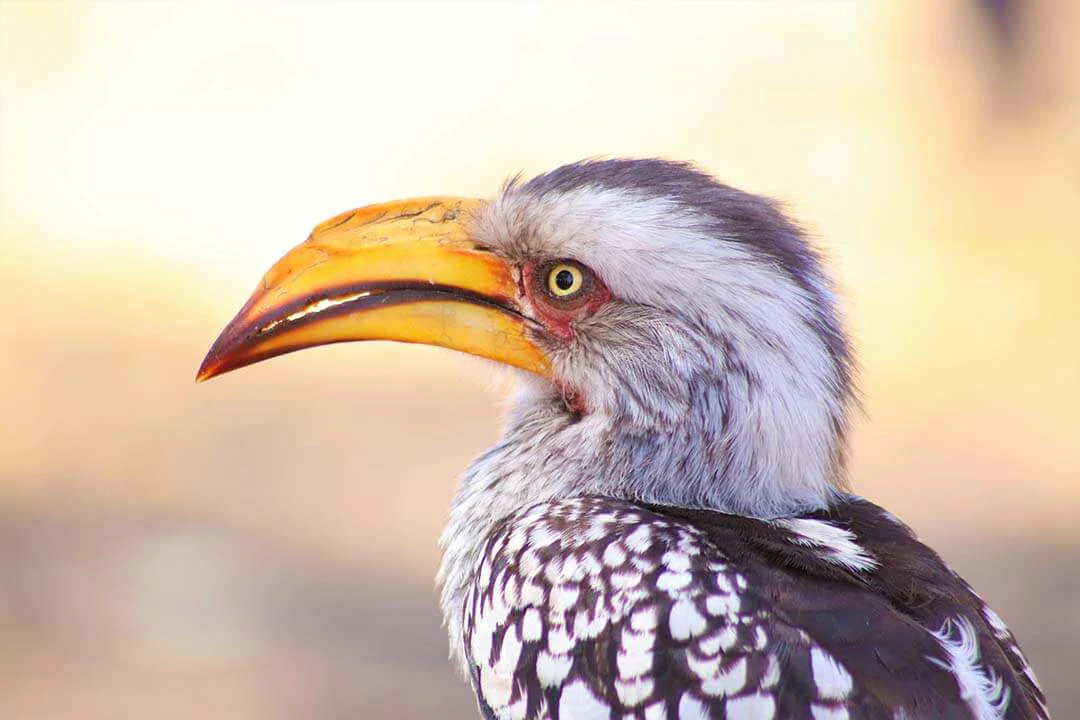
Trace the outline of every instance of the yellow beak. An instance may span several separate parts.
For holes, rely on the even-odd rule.
[[[470,240],[467,233],[468,216],[482,206],[484,201],[444,197],[429,197],[376,205],[344,213],[317,226],[306,241],[289,252],[270,269],[245,305],[217,338],[198,371],[197,382],[276,356],[317,345],[358,340],[387,340],[437,345],[481,356],[544,376],[551,376],[547,355],[529,338],[528,327],[535,324],[521,313],[517,282],[511,265]]]

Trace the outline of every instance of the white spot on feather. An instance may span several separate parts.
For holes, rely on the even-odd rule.
[[[547,641],[548,651],[554,654],[565,654],[574,648],[574,642],[568,633],[566,628],[561,625],[553,625],[548,628]]]
[[[592,615],[584,611],[579,611],[574,619],[573,632],[576,637],[583,639],[589,639],[597,637],[609,625],[609,618],[606,614],[598,612]]]
[[[477,625],[473,628],[471,640],[471,654],[475,661],[482,664],[486,664],[489,660],[492,648],[492,628],[482,623],[482,615],[478,620]]]
[[[502,592],[505,597],[505,603],[510,607],[514,607],[518,605],[519,597],[520,582],[517,576],[513,574],[509,574],[505,581]]]
[[[529,536],[529,545],[535,548],[544,548],[556,542],[560,537],[556,531],[546,524],[534,526]]]
[[[620,546],[616,543],[612,543],[605,548],[602,559],[605,565],[612,567],[617,567],[626,561],[626,554]]]
[[[526,716],[528,696],[524,693],[520,693],[518,699],[512,703],[506,706],[505,713],[500,716],[508,720],[526,720]]]
[[[674,603],[671,608],[669,618],[669,628],[672,638],[676,640],[686,640],[702,633],[706,628],[706,619],[698,610],[692,600],[683,599]]]
[[[667,715],[665,706],[662,700],[646,706],[644,713],[645,720],[667,720]]]
[[[677,591],[682,589],[689,585],[692,581],[692,577],[690,573],[686,572],[664,572],[659,575],[656,583],[656,587],[672,595]]]
[[[507,542],[507,548],[511,553],[515,553],[521,550],[525,547],[527,536],[526,528],[520,525],[518,525],[511,534]]]
[[[525,613],[522,620],[522,639],[526,642],[534,642],[540,640],[542,633],[542,621],[539,611],[534,607],[530,607]]]
[[[738,612],[741,606],[741,601],[738,595],[733,594],[729,595],[711,595],[706,598],[706,609],[708,613],[714,616],[727,615],[732,615]]]
[[[737,635],[735,629],[731,626],[725,626],[718,631],[712,633],[699,641],[699,647],[702,653],[709,655],[716,655],[720,650],[727,651],[734,647],[737,640]]]
[[[556,585],[564,578],[563,571],[563,566],[568,556],[556,555],[548,559],[543,571],[543,576],[550,585]]]
[[[725,707],[727,720],[769,720],[775,716],[775,700],[771,695],[758,693],[734,698],[728,700]]]
[[[515,626],[510,626],[504,634],[503,639],[500,649],[499,656],[495,666],[496,672],[503,674],[512,674],[517,665],[522,647],[522,643],[518,637]]]
[[[662,557],[662,563],[670,570],[677,572],[684,572],[689,570],[691,565],[689,556],[685,553],[672,550],[665,553]]]
[[[542,651],[537,654],[536,667],[537,679],[542,687],[556,687],[563,683],[572,668],[573,660],[569,655],[554,655],[546,651]]]
[[[866,571],[878,567],[878,561],[867,553],[857,542],[854,534],[845,529],[821,520],[805,518],[793,518],[774,521],[776,525],[790,530],[794,535],[793,540],[798,544],[823,550],[824,559],[854,571]]]
[[[563,583],[558,585],[551,591],[549,600],[551,612],[563,612],[573,607],[579,598],[580,590],[578,583]]]
[[[641,583],[643,578],[642,573],[632,570],[623,570],[613,573],[610,577],[610,581],[612,586],[617,589],[629,589],[635,587]]]
[[[639,631],[656,629],[658,622],[657,614],[655,606],[651,606],[634,611],[630,618],[630,627],[635,630]]]
[[[653,692],[654,682],[651,676],[643,675],[631,680],[616,679],[614,684],[617,695],[621,704],[627,707],[634,707],[649,699]]]
[[[638,633],[632,632],[624,628],[621,635],[621,645],[623,649],[628,652],[637,652],[652,651],[655,644],[655,633],[651,630]]]
[[[844,707],[832,707],[815,703],[811,707],[812,720],[849,720],[849,711]]]
[[[1009,637],[1010,633],[1009,629],[1002,619],[990,606],[983,605],[983,613],[984,617],[990,625],[998,639],[1005,639]]]
[[[478,586],[485,589],[490,583],[492,569],[490,560],[486,559],[481,564],[480,572],[479,573]]]
[[[773,687],[779,682],[780,676],[780,664],[777,656],[770,653],[767,657],[767,666],[762,678],[760,684],[763,689],[769,689]]]
[[[621,677],[628,679],[641,676],[650,671],[653,666],[653,656],[651,652],[621,650],[616,657],[616,666]]]
[[[599,560],[591,553],[586,552],[581,556],[581,566],[583,577],[590,577],[598,575],[602,572],[602,566]]]
[[[838,663],[832,656],[817,646],[811,648],[810,654],[812,674],[819,698],[834,700],[842,700],[848,697],[853,687],[852,678],[845,668]]]
[[[764,650],[767,645],[768,637],[764,627],[757,625],[754,630],[754,635],[755,641],[754,648],[757,650]]]
[[[542,564],[539,555],[534,549],[529,548],[522,554],[519,566],[521,572],[528,577],[534,577],[542,570]]]
[[[480,684],[483,695],[487,703],[494,708],[503,708],[509,703],[512,692],[512,675],[499,673],[496,669],[483,665],[480,669]]]
[[[559,702],[559,717],[577,720],[608,720],[610,716],[610,709],[608,705],[597,698],[583,681],[577,681],[565,687],[562,691]]]
[[[959,687],[961,697],[979,720],[998,720],[1004,716],[1010,700],[1010,691],[992,669],[981,665],[979,644],[975,630],[968,618],[958,617],[954,620],[947,618],[939,632],[931,633],[941,645],[948,659],[944,662],[932,657],[927,659],[938,666],[951,672]]]
[[[731,584],[726,570],[722,570],[716,573],[716,581],[718,589],[725,594],[734,594],[734,589]]]
[[[718,673],[713,677],[704,680],[701,687],[703,692],[714,697],[723,697],[733,695],[741,691],[746,684],[747,670],[747,665],[745,657],[740,657],[727,668]]]
[[[563,580],[574,580],[580,578],[579,572],[580,564],[576,554],[567,554],[562,567],[561,575]]]
[[[709,720],[710,715],[707,708],[703,702],[695,698],[688,692],[683,694],[678,706],[679,720]]]
[[[652,541],[652,527],[647,524],[643,524],[626,537],[623,542],[626,548],[633,553],[643,553],[648,549]]]
[[[530,580],[522,587],[521,594],[521,602],[526,606],[540,606],[544,604],[545,595],[543,587],[537,583]]]

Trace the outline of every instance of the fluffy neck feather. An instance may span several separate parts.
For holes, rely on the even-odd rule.
[[[462,614],[464,599],[486,538],[497,521],[532,504],[569,496],[598,495],[690,507],[704,507],[758,517],[773,517],[826,506],[835,494],[840,421],[831,426],[830,439],[820,439],[824,466],[800,467],[794,461],[805,448],[794,448],[779,430],[787,423],[807,422],[805,418],[789,416],[799,408],[766,384],[754,387],[742,373],[725,371],[672,385],[667,392],[616,393],[582,417],[574,416],[548,385],[525,380],[512,406],[505,433],[499,443],[475,461],[462,478],[442,540],[444,555],[438,579],[442,585],[442,604],[453,656],[464,668]]]

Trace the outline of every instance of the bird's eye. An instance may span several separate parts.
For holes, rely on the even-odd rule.
[[[553,265],[548,269],[545,284],[548,294],[557,299],[569,299],[579,294],[585,286],[585,275],[582,268],[574,264],[563,262]]]

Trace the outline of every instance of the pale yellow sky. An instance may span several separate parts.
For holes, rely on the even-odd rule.
[[[314,222],[347,208],[392,197],[434,193],[490,195],[506,175],[521,170],[534,172],[590,155],[663,155],[696,160],[730,181],[783,195],[809,205],[829,202],[828,192],[847,193],[862,164],[882,162],[890,125],[852,127],[851,114],[886,114],[890,101],[876,77],[885,59],[877,48],[885,13],[862,3],[570,4],[494,3],[16,3],[2,3],[0,84],[4,105],[0,120],[2,222],[46,230],[34,241],[96,259],[143,255],[243,278],[304,237]]]
[[[1080,123],[1075,103],[1001,129],[994,122],[985,81],[987,48],[967,4],[930,2],[442,3],[43,2],[2,0],[0,15],[0,261],[18,268],[2,290],[66,319],[71,291],[129,337],[164,328],[209,342],[269,265],[324,218],[361,204],[422,194],[491,195],[508,173],[536,172],[591,155],[657,155],[694,160],[729,183],[782,198],[830,252],[866,371],[863,382],[873,419],[855,457],[885,463],[901,426],[918,437],[920,419],[946,411],[978,440],[978,422],[990,418],[1005,437],[1025,435],[1016,472],[1057,493],[1071,493],[1070,473],[1080,462],[1063,397],[1074,397],[1076,320],[1072,165]],[[1010,484],[1018,514],[1062,506]],[[340,350],[311,358],[280,360],[269,372],[356,356]],[[979,479],[971,474],[948,487],[977,500]],[[885,483],[883,500],[915,503],[905,489]]]

